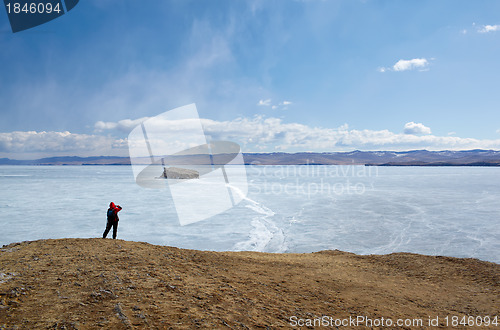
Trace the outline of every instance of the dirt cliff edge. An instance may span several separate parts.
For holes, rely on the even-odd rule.
[[[97,239],[63,239],[13,243],[0,249],[0,329],[22,328],[92,329],[101,327],[118,329],[145,328],[189,329],[194,328],[232,328],[236,329],[285,328],[341,324],[343,320],[355,319],[375,322],[403,320],[407,323],[400,328],[428,327],[430,321],[438,318],[438,325],[445,326],[455,317],[461,319],[465,316],[498,318],[500,313],[500,265],[474,259],[428,256],[404,253],[362,256],[339,251],[325,251],[307,254],[277,254],[246,252],[216,252],[187,250],[138,242]]]

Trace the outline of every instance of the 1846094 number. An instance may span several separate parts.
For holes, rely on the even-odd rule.
[[[34,3],[24,3],[23,5],[19,3],[7,3],[6,6],[8,14],[14,13],[15,14],[24,13],[29,14],[27,13],[34,14],[41,14],[45,13],[49,14],[53,12],[60,13],[62,10],[58,2],[54,7],[50,2],[44,3],[38,3],[32,2]]]

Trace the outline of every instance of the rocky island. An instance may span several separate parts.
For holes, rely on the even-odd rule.
[[[168,179],[199,179],[199,172],[194,170],[182,168],[174,167],[165,167],[163,173],[162,177]]]

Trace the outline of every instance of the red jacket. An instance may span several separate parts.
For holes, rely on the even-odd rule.
[[[109,206],[109,207],[108,211],[112,210],[114,213],[116,217],[116,221],[119,221],[118,214],[118,212],[122,210],[122,207],[118,205],[115,205],[112,201]]]

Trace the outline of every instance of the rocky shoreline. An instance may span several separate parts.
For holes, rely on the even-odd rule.
[[[446,326],[445,317],[484,316],[498,317],[500,313],[500,265],[484,261],[403,253],[361,256],[339,251],[327,251],[305,254],[280,254],[245,252],[217,252],[188,250],[137,242],[96,238],[44,240],[11,244],[0,249],[0,329],[32,329],[37,328],[82,329],[108,328],[117,329],[149,328],[184,329],[200,328],[265,329],[290,328],[319,320],[345,320],[362,317],[373,320],[421,319],[425,328],[431,318],[439,317],[439,325]],[[404,328],[422,328],[417,325]]]

